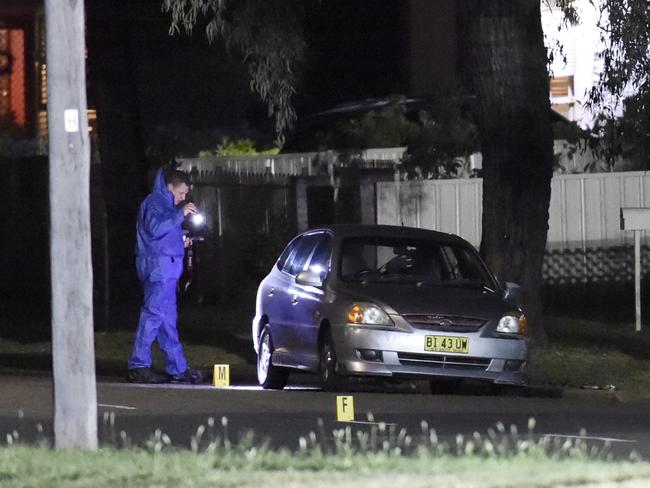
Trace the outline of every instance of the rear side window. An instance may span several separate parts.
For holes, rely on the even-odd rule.
[[[303,238],[302,236],[299,236],[290,243],[284,250],[278,260],[277,265],[278,269],[282,270],[286,263],[290,255],[297,245]]]
[[[319,274],[320,277],[323,281],[329,272],[332,245],[331,244],[331,236],[328,234],[323,234],[315,247],[313,254],[309,263],[309,269]]]
[[[312,253],[315,245],[322,234],[309,234],[302,237],[290,253],[282,269],[290,275],[294,276],[304,269],[307,262]]]

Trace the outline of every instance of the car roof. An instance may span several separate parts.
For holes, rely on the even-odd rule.
[[[355,237],[395,237],[419,239],[426,239],[449,242],[454,242],[467,244],[467,241],[456,235],[425,229],[401,226],[362,224],[335,224],[306,230],[303,234],[319,231],[327,231],[332,232],[335,236],[340,238]]]

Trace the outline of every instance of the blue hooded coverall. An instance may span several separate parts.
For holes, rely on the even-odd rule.
[[[174,197],[165,184],[163,170],[159,169],[156,175],[152,193],[147,196],[140,206],[137,222],[136,249],[136,265],[138,277],[144,288],[144,302],[141,311],[132,354],[128,364],[128,369],[152,367],[151,346],[156,339],[165,357],[165,369],[168,374],[174,376],[184,373],[188,367],[179,338],[177,328],[177,283],[182,273],[184,252],[183,233],[181,226],[184,220],[183,210],[174,206]]]

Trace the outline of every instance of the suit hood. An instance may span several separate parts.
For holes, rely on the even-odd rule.
[[[163,168],[159,168],[156,173],[154,180],[152,191],[153,193],[162,195],[164,198],[166,203],[169,202],[170,207],[174,207],[174,199],[173,195],[169,190],[165,182],[165,177]]]

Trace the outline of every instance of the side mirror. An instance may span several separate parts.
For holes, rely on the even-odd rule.
[[[308,286],[322,287],[323,281],[318,273],[311,270],[305,270],[300,272],[299,272],[295,279],[297,284]]]
[[[521,289],[520,285],[512,282],[505,282],[504,287],[504,299],[505,299],[516,304],[518,304],[521,298]]]

